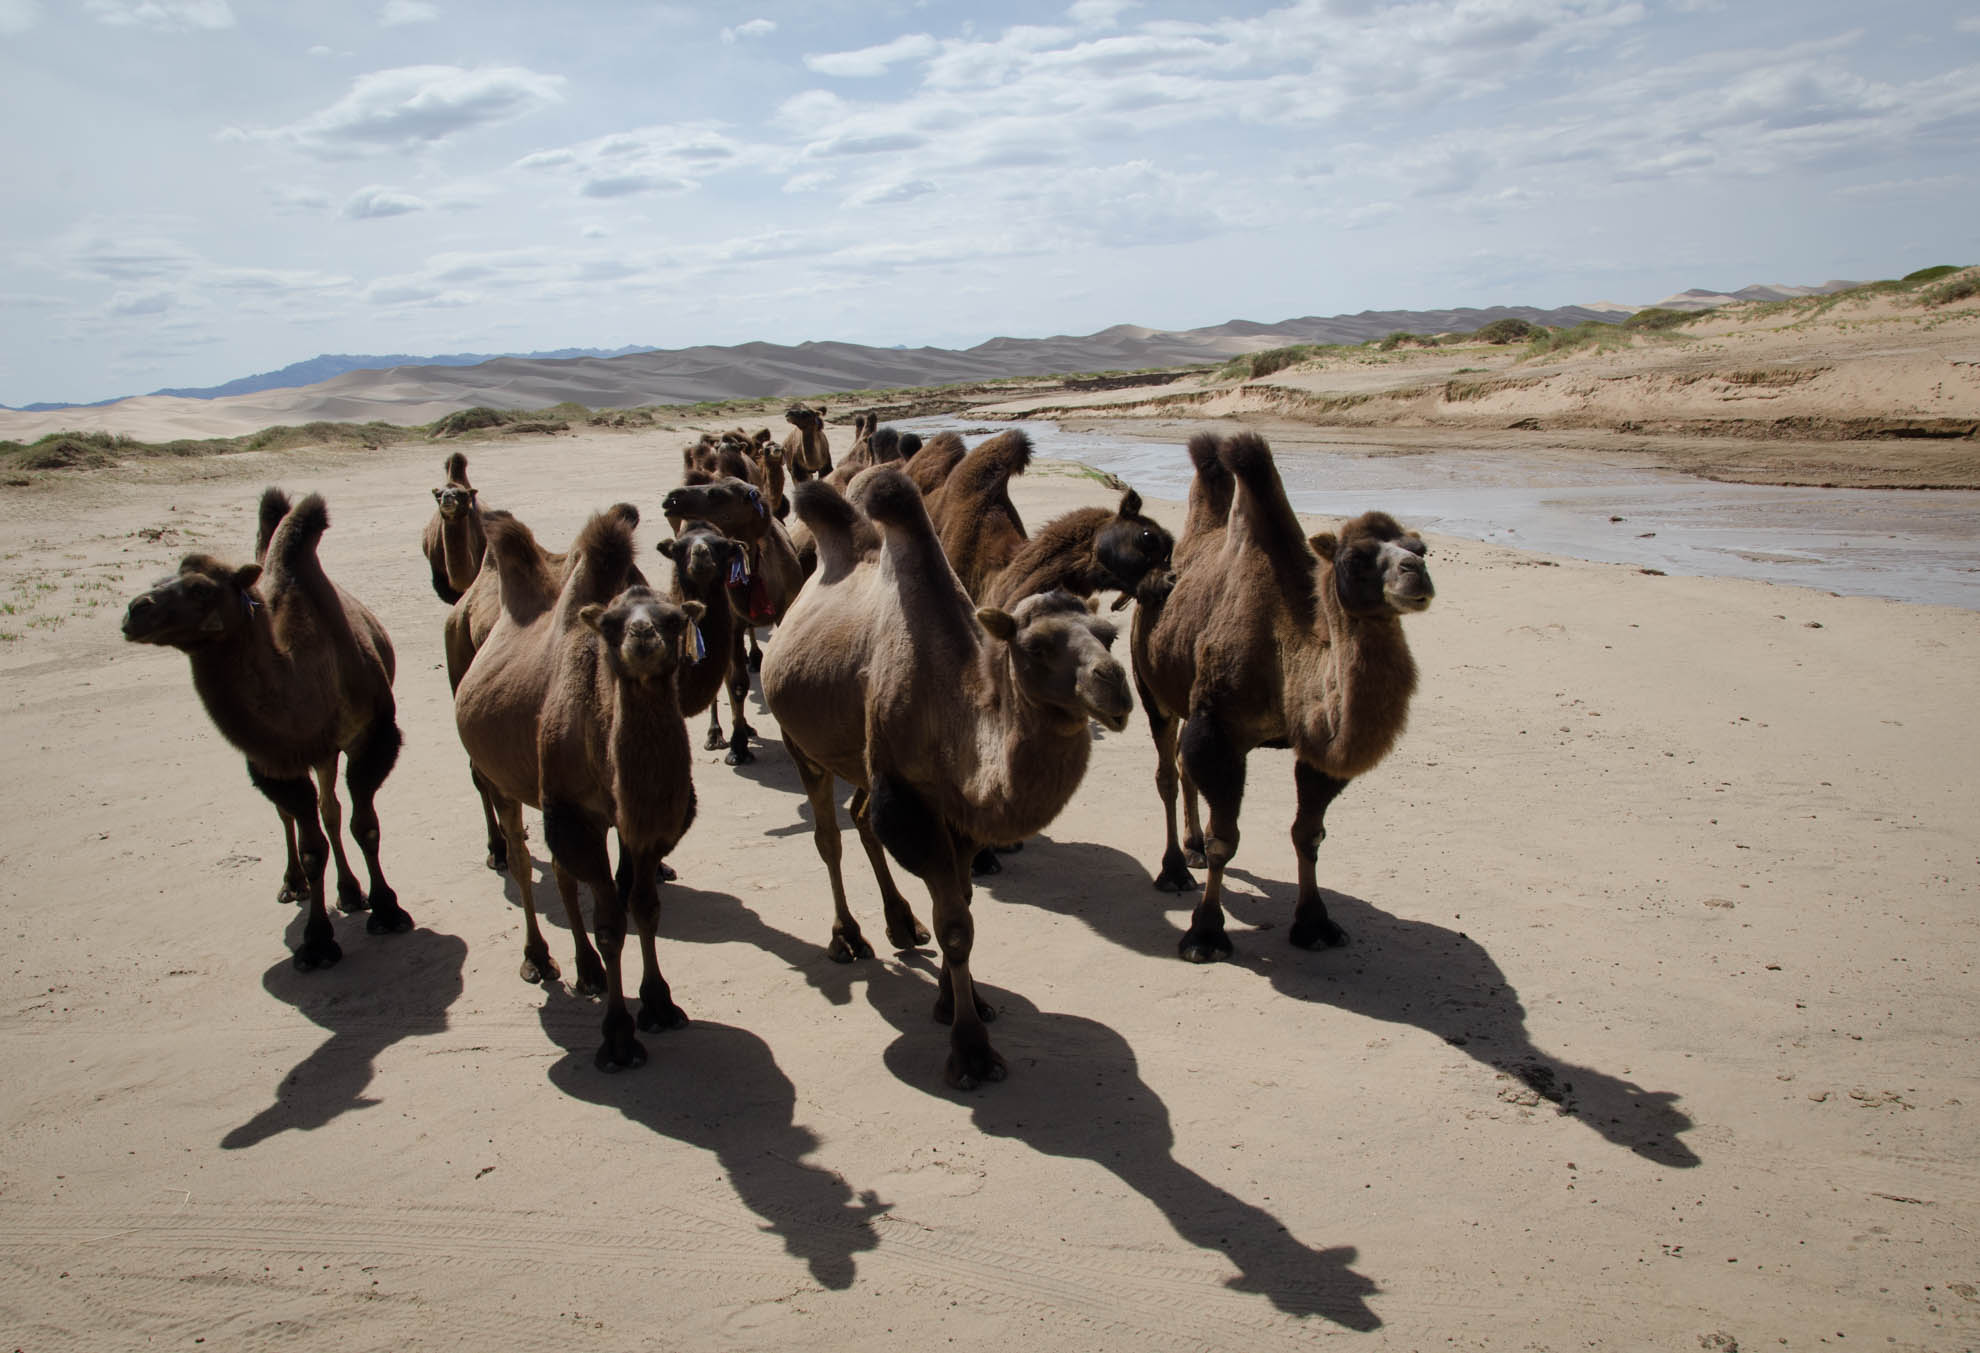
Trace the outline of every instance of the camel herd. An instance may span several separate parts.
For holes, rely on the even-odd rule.
[[[782,444],[768,430],[707,435],[684,449],[681,483],[665,496],[667,584],[651,584],[636,561],[637,508],[622,503],[591,516],[565,553],[548,552],[515,515],[481,506],[462,454],[449,455],[422,543],[436,593],[450,606],[441,633],[459,737],[486,817],[488,866],[514,878],[525,910],[522,978],[541,984],[562,978],[537,920],[523,807],[536,808],[575,948],[574,988],[604,999],[600,1069],[636,1068],[647,1055],[636,1034],[686,1022],[659,967],[655,934],[668,857],[696,819],[687,718],[710,713],[705,747],[746,763],[757,735],[746,716],[753,670],[802,782],[834,904],[829,957],[847,963],[874,957],[845,894],[836,783],[851,786],[850,816],[879,886],[888,944],[904,951],[934,941],[943,962],[935,1018],[951,1027],[946,1082],[964,1090],[1006,1075],[972,979],[971,878],[1057,817],[1085,775],[1095,724],[1120,732],[1138,699],[1150,722],[1168,838],[1155,886],[1194,890],[1191,865],[1209,872],[1179,954],[1196,963],[1230,956],[1221,903],[1224,871],[1236,850],[1247,751],[1263,745],[1294,750],[1299,898],[1290,937],[1301,948],[1344,943],[1314,879],[1326,808],[1349,781],[1378,765],[1401,733],[1417,678],[1399,620],[1433,598],[1422,539],[1376,512],[1305,538],[1263,438],[1199,434],[1188,445],[1195,472],[1180,540],[1149,519],[1132,489],[1112,508],[1080,508],[1029,533],[1007,490],[1033,453],[1022,430],[966,446],[954,432],[921,439],[858,416],[853,447],[834,464],[820,407],[796,404]],[[288,853],[281,897],[308,907],[297,968],[324,968],[341,958],[326,907],[325,872],[334,858],[339,909],[366,912],[374,935],[412,927],[381,871],[375,796],[398,756],[391,643],[373,614],[324,575],[316,549],[330,518],[322,499],[267,489],[261,500],[253,563],[236,567],[200,553],[128,605],[125,638],[184,650],[202,703],[280,815]],[[345,856],[334,778],[341,757],[370,888],[360,888]],[[1134,607],[1128,666],[1113,654],[1117,628],[1100,610],[1107,591]],[[638,932],[642,972],[635,1018],[620,975],[628,918]],[[931,927],[924,927],[894,882],[888,857],[927,885]],[[592,891],[593,924],[587,936],[578,886]],[[726,688],[732,717],[725,736],[717,707]]]

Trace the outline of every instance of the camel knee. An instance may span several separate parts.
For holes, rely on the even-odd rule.
[[[1190,718],[1184,726],[1180,740],[1182,768],[1190,783],[1215,807],[1223,806],[1234,815],[1243,794],[1245,779],[1245,757],[1225,732],[1210,718],[1198,714]]]

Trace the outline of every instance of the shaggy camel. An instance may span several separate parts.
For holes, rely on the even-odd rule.
[[[933,494],[943,483],[966,454],[966,447],[960,435],[952,431],[944,431],[933,436],[911,453],[904,454],[906,472],[925,498]]]
[[[739,623],[727,597],[728,580],[739,565],[746,565],[746,546],[724,536],[709,523],[697,520],[682,523],[675,538],[659,542],[656,548],[674,564],[669,596],[678,606],[692,599],[703,607],[703,617],[696,627],[698,642],[691,644],[677,673],[677,689],[683,716],[697,715],[714,704],[722,690],[731,666],[732,646]]]
[[[473,765],[492,788],[509,843],[510,871],[523,897],[527,930],[521,974],[528,981],[550,981],[559,976],[537,922],[521,809],[540,805],[557,883],[578,950],[578,990],[606,992],[603,1040],[595,1062],[605,1071],[642,1065],[646,1058],[625,1003],[620,963],[629,911],[638,928],[643,967],[638,1028],[653,1031],[686,1023],[658,966],[654,940],[660,904],[655,879],[662,860],[677,844],[695,816],[690,750],[675,685],[680,649],[704,609],[692,600],[677,606],[637,582],[629,511],[593,515],[575,542],[560,587],[525,528],[511,518],[490,521],[490,560],[500,576],[501,614],[456,693],[457,728]],[[593,891],[596,952],[585,938],[576,886],[581,882]],[[616,830],[620,848],[616,882],[608,854],[608,833]]]
[[[333,965],[342,957],[325,906],[326,850],[335,857],[340,910],[369,910],[368,933],[404,932],[413,926],[381,872],[375,795],[396,762],[401,743],[392,688],[396,660],[387,633],[369,610],[326,577],[316,551],[329,517],[322,497],[312,494],[293,507],[283,491],[270,487],[260,501],[255,563],[234,567],[205,554],[186,555],[177,573],[131,601],[121,626],[126,640],[181,649],[189,657],[195,689],[217,728],[246,757],[250,781],[278,807],[288,855],[280,901],[306,901],[309,912],[294,964],[303,971]],[[335,779],[339,755],[346,758],[346,784],[352,800],[351,827],[371,878],[368,896],[353,876],[343,845]]]
[[[1128,488],[1115,510],[1098,507],[1077,509],[1046,522],[1037,535],[1022,544],[1005,567],[986,581],[982,599],[988,604],[1008,608],[1024,597],[1061,589],[1085,599],[1104,589],[1116,589],[1120,595],[1113,609],[1122,609],[1151,578],[1164,579],[1172,558],[1173,541],[1167,529],[1143,514],[1140,494]]]
[[[477,493],[467,479],[467,458],[458,451],[449,455],[444,464],[446,483],[432,490],[437,509],[423,532],[422,548],[430,567],[434,589],[442,601],[452,605],[466,592],[480,571],[486,543]]]
[[[765,458],[765,449],[769,442],[769,429],[763,429],[755,439],[738,427],[721,434],[703,433],[700,438],[683,449],[684,474],[689,482],[698,482],[693,477],[698,475],[707,480],[731,476],[752,485],[763,495],[773,515],[783,519],[789,512],[783,498],[784,478],[780,452],[774,464]]]
[[[836,470],[826,479],[844,493],[858,473],[875,465],[904,460],[903,437],[894,427],[874,427],[874,415],[863,415],[868,420],[864,430]],[[919,440],[917,436],[914,442],[918,448]]]
[[[449,613],[443,625],[443,640],[450,690],[457,691],[474,658],[499,619],[502,608],[502,588],[494,571],[484,569]],[[494,802],[478,771],[471,766],[471,774],[483,806],[487,840],[486,867],[498,872],[508,869],[507,837],[496,817]],[[537,556],[538,566],[553,578],[550,594],[562,583],[569,555],[543,551],[525,526],[520,528],[519,541],[526,540]],[[626,503],[608,510],[623,516],[629,529],[638,525],[638,510]],[[513,515],[498,509],[483,512],[484,525],[497,521],[514,522]]]
[[[1010,563],[1027,538],[1023,522],[1008,495],[1009,478],[1026,470],[1032,454],[1031,440],[1021,429],[1012,429],[980,442],[959,461],[927,501],[927,510],[949,561],[971,598],[983,598],[985,585]]]
[[[1349,781],[1378,765],[1402,733],[1417,677],[1399,617],[1426,609],[1434,594],[1422,540],[1378,511],[1359,516],[1332,533],[1303,538],[1264,440],[1246,432],[1220,442],[1205,433],[1190,443],[1198,471],[1176,584],[1163,603],[1137,609],[1132,645],[1137,687],[1150,720],[1157,752],[1157,784],[1167,819],[1167,842],[1157,886],[1168,892],[1196,887],[1186,865],[1207,866],[1206,890],[1178,947],[1183,959],[1204,963],[1231,955],[1221,903],[1223,875],[1239,844],[1238,818],[1248,750],[1262,745],[1293,748],[1298,807],[1291,834],[1298,860],[1299,897],[1289,938],[1303,948],[1342,944],[1346,934],[1329,917],[1314,874],[1326,809]],[[1178,842],[1176,811],[1179,719],[1181,768],[1188,818],[1188,841]],[[1198,790],[1210,806],[1207,838],[1195,818]],[[1229,504],[1228,522],[1211,524],[1220,501]]]
[[[829,475],[834,467],[825,421],[826,406],[795,403],[786,410],[785,418],[793,427],[794,431],[786,435],[782,445],[784,464],[794,482],[801,483],[811,478]]]
[[[670,492],[661,506],[678,536],[684,521],[701,519],[745,548],[745,557],[729,579],[728,596],[737,618],[730,644],[729,689],[733,729],[724,743],[716,701],[709,704],[710,722],[704,745],[709,751],[728,746],[725,763],[738,766],[755,760],[748,741],[756,734],[745,715],[751,671],[761,666],[762,654],[755,631],[758,626],[778,624],[805,580],[794,549],[782,525],[769,515],[766,503],[754,487],[732,477],[705,482],[688,482]],[[690,481],[706,477],[690,473]]]
[[[980,845],[1018,840],[1045,827],[1066,804],[1083,775],[1091,748],[1090,718],[1119,731],[1133,706],[1125,672],[1108,651],[1115,629],[1066,593],[1028,598],[1011,611],[973,607],[942,553],[917,490],[898,468],[882,465],[858,478],[851,505],[826,484],[800,486],[794,505],[820,542],[820,572],[792,608],[763,668],[764,693],[805,786],[814,822],[814,840],[829,877],[835,917],[829,955],[842,962],[873,955],[845,900],[833,777],[854,785],[854,822],[880,884],[889,940],[904,948],[927,938],[892,881],[880,846],[928,884],[944,971],[934,1015],[951,1026],[947,1083],[964,1090],[1006,1074],[984,1026],[995,1013],[975,994],[971,974],[970,859]]]

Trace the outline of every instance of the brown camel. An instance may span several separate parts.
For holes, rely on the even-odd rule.
[[[655,881],[661,863],[692,823],[695,808],[689,744],[675,685],[681,651],[704,610],[698,602],[674,605],[637,581],[629,510],[593,515],[574,544],[561,586],[542,564],[542,552],[513,517],[490,522],[490,560],[501,577],[501,614],[456,693],[457,729],[476,769],[491,787],[508,838],[511,873],[523,897],[527,929],[522,971],[525,981],[551,981],[559,975],[536,920],[522,806],[540,806],[556,879],[578,951],[579,991],[603,989],[607,1000],[597,1065],[606,1071],[642,1065],[646,1057],[625,1002],[620,966],[628,910],[638,928],[643,967],[639,1029],[668,1029],[686,1023],[657,964],[655,936],[660,903]],[[585,938],[576,886],[582,881],[593,893],[596,952]],[[608,854],[607,833],[616,831],[620,848],[616,881]]]
[[[705,520],[682,522],[674,539],[660,541],[656,548],[674,564],[669,596],[679,606],[692,599],[704,608],[677,673],[677,689],[683,716],[697,715],[713,705],[727,682],[738,620],[728,598],[728,580],[739,565],[746,565],[746,545],[726,537]]]
[[[946,1080],[964,1090],[1006,1074],[984,1026],[995,1013],[976,997],[971,975],[970,859],[980,845],[1016,841],[1045,827],[1067,803],[1083,775],[1091,748],[1090,718],[1118,732],[1133,704],[1122,665],[1108,653],[1115,629],[1064,592],[1026,599],[1011,611],[973,607],[942,553],[917,490],[898,467],[881,466],[858,478],[850,505],[826,484],[799,486],[794,505],[820,542],[820,572],[795,603],[763,669],[764,693],[807,790],[818,851],[829,875],[835,918],[829,954],[840,962],[873,955],[845,901],[833,777],[855,785],[853,819],[880,884],[890,942],[906,948],[927,938],[892,882],[881,847],[929,886],[944,975],[934,1014],[952,1025]]]
[[[825,422],[826,406],[795,403],[786,410],[785,417],[795,430],[786,435],[782,444],[784,464],[792,480],[798,483],[831,474],[833,461]]]
[[[1022,521],[1008,494],[1008,480],[1026,469],[1032,454],[1031,440],[1022,429],[1012,429],[992,437],[970,449],[927,500],[927,510],[950,563],[971,597],[981,599],[988,581],[1007,566],[1028,537]]]
[[[453,604],[466,592],[480,570],[486,543],[477,492],[467,479],[467,457],[458,451],[449,455],[444,464],[446,483],[432,490],[437,509],[423,532],[422,548],[430,566],[434,590],[445,603]]]
[[[340,910],[369,910],[368,933],[404,932],[413,926],[381,872],[375,795],[396,762],[401,743],[392,688],[396,660],[389,638],[371,611],[328,579],[317,557],[318,542],[329,523],[324,499],[313,493],[292,508],[287,495],[271,486],[261,498],[255,563],[234,567],[205,554],[186,555],[177,573],[131,601],[122,624],[126,640],[181,649],[190,659],[195,689],[220,733],[246,756],[250,782],[275,804],[282,822],[287,856],[281,901],[306,901],[309,912],[294,964],[303,971],[333,965],[342,957],[325,906],[326,851],[335,857]],[[359,887],[345,854],[335,780],[339,755],[346,759],[346,785],[352,801],[351,827],[370,875],[369,893]]]
[[[838,466],[827,479],[844,494],[856,475],[868,467],[903,460],[902,435],[894,428],[873,426],[874,415],[865,415],[868,421],[862,434]]]
[[[1223,874],[1239,843],[1238,819],[1248,750],[1262,745],[1293,748],[1298,808],[1291,835],[1298,858],[1299,898],[1289,939],[1304,948],[1345,943],[1346,935],[1328,916],[1314,873],[1326,809],[1349,781],[1378,765],[1402,733],[1417,677],[1399,617],[1427,608],[1434,594],[1421,539],[1378,511],[1359,516],[1332,533],[1303,538],[1264,439],[1246,432],[1221,441],[1203,433],[1189,447],[1199,469],[1175,587],[1160,605],[1138,607],[1132,644],[1136,681],[1156,742],[1157,784],[1167,819],[1167,842],[1157,886],[1168,892],[1196,887],[1186,865],[1207,866],[1205,893],[1178,948],[1183,959],[1204,963],[1231,955],[1221,903]],[[1188,822],[1188,841],[1179,843],[1176,822],[1178,740]],[[1210,805],[1207,838],[1195,818],[1198,790]],[[1219,500],[1230,503],[1228,523],[1210,524]]]
[[[1094,507],[1077,509],[1047,522],[1036,536],[1022,543],[1007,565],[985,582],[984,603],[1008,608],[1024,597],[1061,589],[1085,599],[1106,588],[1121,593],[1113,609],[1122,609],[1151,577],[1163,579],[1170,565],[1173,541],[1167,529],[1143,514],[1140,494],[1128,488],[1116,509]]]
[[[935,492],[964,457],[967,449],[960,435],[952,431],[945,431],[935,435],[906,457],[906,470],[911,480],[926,498]]]
[[[755,628],[779,623],[804,581],[794,548],[782,525],[769,515],[766,503],[754,487],[731,477],[704,482],[688,482],[668,493],[662,509],[677,535],[685,521],[701,520],[746,548],[740,569],[732,572],[727,592],[737,619],[730,645],[729,689],[733,729],[727,739],[723,737],[716,702],[709,703],[710,722],[704,745],[708,751],[727,746],[726,765],[743,765],[755,760],[748,741],[756,734],[745,715],[751,671],[759,668],[763,659]],[[705,476],[690,472],[689,481],[705,480]]]

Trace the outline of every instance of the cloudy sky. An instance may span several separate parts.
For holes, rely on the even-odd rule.
[[[676,3],[599,0],[556,7],[511,0],[1,0],[0,403],[86,399],[229,379],[327,352],[422,353],[824,339],[953,346],[1133,323],[1164,328],[1392,308],[1652,300],[1684,287],[1892,276],[1931,263],[1980,260],[1980,8],[1935,0],[1309,0],[1288,4],[1156,0]]]

